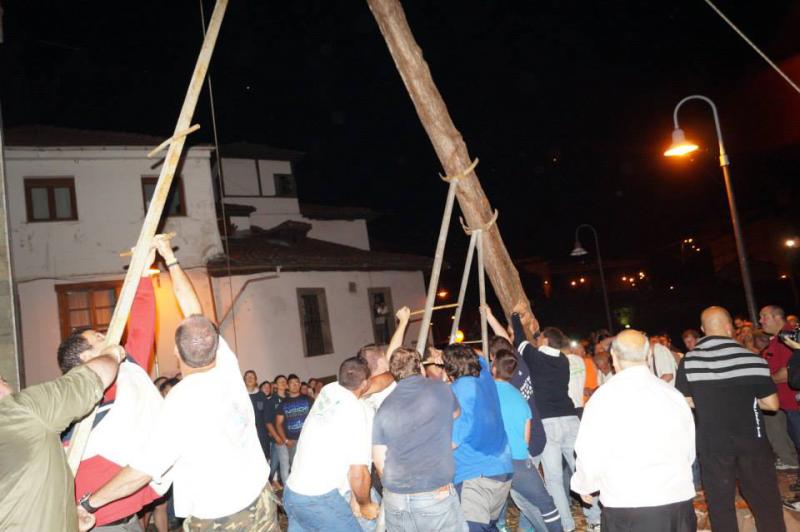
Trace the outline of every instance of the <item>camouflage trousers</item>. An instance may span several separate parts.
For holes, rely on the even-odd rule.
[[[252,503],[242,510],[234,514],[216,519],[201,519],[194,517],[187,518],[183,524],[183,532],[212,531],[237,532],[280,532],[277,516],[276,500],[268,482],[263,491]]]

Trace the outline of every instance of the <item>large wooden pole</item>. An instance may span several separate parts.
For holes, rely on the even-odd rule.
[[[217,0],[192,76],[169,146],[140,234],[133,252],[131,260],[106,336],[106,341],[108,345],[118,344],[122,336],[142,273],[150,264],[146,264],[152,241],[161,218],[177,167],[180,161],[187,134],[195,129],[190,127],[191,122],[207,71],[227,5],[228,0]],[[68,462],[73,474],[77,471],[95,416],[95,410],[77,425],[67,453]]]
[[[445,103],[434,82],[427,64],[412,33],[399,0],[367,0],[423,126],[447,175],[456,177],[470,167],[472,161],[462,137],[452,121]],[[485,266],[495,292],[507,316],[518,302],[528,302],[517,271],[513,264],[502,240],[496,223],[483,232]],[[470,171],[460,178],[457,190],[457,199],[468,225],[475,229],[481,228],[491,220],[492,212],[490,205],[474,171]]]

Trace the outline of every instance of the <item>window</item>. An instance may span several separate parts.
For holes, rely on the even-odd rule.
[[[183,183],[181,177],[176,176],[173,181],[164,209],[164,213],[168,216],[187,216],[186,209]],[[155,190],[158,177],[142,177],[142,188],[145,213],[149,209],[150,203]]]
[[[74,220],[78,219],[77,214],[74,181],[73,177],[51,178],[36,178],[24,178],[25,196],[28,222],[40,222]]]
[[[395,321],[395,316],[393,308],[390,288],[368,288],[368,296],[371,319],[376,344],[388,344],[394,331]]]
[[[105,281],[103,282],[59,285],[55,286],[58,300],[62,339],[68,337],[76,328],[88,327],[101,332],[105,332],[110,322],[121,286],[121,281]]]
[[[275,186],[275,195],[279,197],[296,197],[297,195],[295,180],[293,174],[274,174]]]
[[[297,288],[297,294],[305,355],[309,357],[332,353],[332,342],[325,291],[323,288]]]

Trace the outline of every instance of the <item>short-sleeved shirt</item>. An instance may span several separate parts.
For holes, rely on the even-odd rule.
[[[777,337],[779,336],[774,336],[766,348],[763,352],[764,357],[767,361],[771,375],[782,369],[787,367],[793,351]],[[776,384],[780,407],[784,411],[796,411],[800,408],[795,397],[797,392],[789,387],[787,382]]]
[[[178,518],[191,516],[201,519],[215,519],[228,516],[242,510],[255,500],[266,484],[269,468],[257,436],[254,411],[242,378],[237,358],[224,339],[220,337],[215,366],[208,370],[187,375],[170,392],[165,399],[161,415],[140,456],[131,461],[131,467],[148,475],[159,481],[168,470],[172,476],[175,511]]]
[[[268,397],[264,414],[264,419],[266,423],[275,423],[275,418],[277,414],[278,408],[283,399],[282,397],[275,392]],[[270,439],[272,442],[272,438],[270,435]]]
[[[523,460],[528,458],[527,442],[525,440],[525,426],[532,416],[530,407],[521,394],[513,385],[504,381],[495,381],[500,402],[502,417],[505,430],[509,443],[513,460]]]
[[[573,403],[576,408],[582,408],[584,405],[584,390],[586,382],[586,366],[583,357],[573,354],[566,354],[569,364],[569,368],[570,374],[568,386],[568,394]]]
[[[277,409],[277,414],[284,416],[283,426],[286,437],[291,440],[298,440],[303,427],[304,422],[310,411],[312,406],[312,400],[305,395],[301,394],[296,397],[287,396],[283,398]]]
[[[265,457],[269,458],[269,453],[270,441],[266,425],[266,420],[268,413],[268,398],[263,392],[257,390],[253,393],[249,393],[250,399],[253,406],[257,433]]]
[[[103,387],[100,378],[89,367],[81,365],[56,380],[33,386],[0,400],[0,530],[77,531],[77,521],[73,477],[68,466],[59,435],[70,423],[85,416],[102,397]]]
[[[763,417],[756,401],[777,392],[770,375],[766,361],[753,353],[731,338],[718,336],[707,336],[698,341],[695,349],[686,354],[678,367],[675,387],[685,396],[693,398],[697,420],[697,448],[699,453],[722,453],[735,454],[768,445]]]
[[[305,420],[303,431],[299,438],[291,472],[286,482],[288,487],[294,492],[306,496],[320,496],[337,489],[343,494],[350,489],[348,479],[349,468],[353,465],[371,465],[370,435],[368,429],[368,416],[366,408],[351,391],[334,382],[324,386]]]
[[[671,374],[674,378],[668,382],[671,386],[675,386],[675,374],[677,365],[673,354],[666,346],[656,343],[652,344],[652,356],[650,359],[650,369],[656,376],[660,378],[664,375]]]
[[[497,390],[485,359],[479,356],[481,371],[479,377],[461,376],[452,383],[451,388],[460,405],[461,414],[453,423],[453,443],[456,447],[454,453],[456,464],[456,472],[454,482],[458,484],[466,480],[483,476],[495,476],[513,472],[510,449],[505,433]]]
[[[442,382],[415,375],[398,381],[394,391],[385,399],[375,415],[372,436],[372,445],[385,445],[387,450],[382,479],[383,486],[390,491],[397,493],[414,493],[430,491],[443,486],[453,481],[455,469],[452,447],[453,416],[459,406],[449,386]]]

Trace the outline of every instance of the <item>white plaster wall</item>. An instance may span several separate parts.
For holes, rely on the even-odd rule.
[[[59,313],[55,288],[56,282],[50,279],[22,282],[18,286],[23,345],[23,361],[25,369],[26,382],[28,386],[56,378],[61,374],[56,361],[57,348],[61,341]],[[157,278],[153,278],[156,301],[156,353],[159,363],[160,373],[172,376],[177,370],[177,363],[173,354],[174,344],[174,332],[183,317],[172,292],[172,287],[168,273],[163,273]],[[213,297],[209,280],[204,269],[188,270],[187,272],[197,292],[205,313],[215,320]],[[77,278],[72,282],[87,282],[114,280],[122,277],[102,276]],[[155,367],[150,373],[155,376]]]
[[[292,174],[291,162],[259,159],[243,159],[222,157],[225,196],[235,203],[241,203],[236,196],[274,196],[275,190],[274,174]],[[258,180],[260,175],[261,187],[260,192]]]
[[[119,252],[135,244],[145,216],[140,177],[158,175],[160,168],[159,162],[146,158],[146,150],[142,148],[45,148],[9,148],[6,154],[7,185],[14,265],[18,280],[23,281],[38,278],[69,278],[76,275],[97,274],[120,274],[128,260],[118,257]],[[184,183],[187,217],[168,217],[163,230],[178,232],[174,242],[179,247],[182,263],[189,267],[202,265],[207,257],[223,250],[216,222],[208,149],[192,148],[188,152],[181,170]],[[74,176],[78,217],[78,221],[65,221],[28,223],[25,204],[24,177]]]
[[[366,221],[362,219],[350,221],[346,220],[305,220],[313,224],[308,236],[314,238],[321,240],[334,242],[365,250],[370,250],[370,245]]]
[[[238,354],[242,370],[254,369],[262,380],[280,374],[296,373],[303,379],[335,375],[341,362],[356,353],[362,345],[374,342],[367,291],[371,287],[390,287],[395,310],[405,305],[415,309],[424,307],[425,293],[424,280],[421,272],[386,271],[382,272],[297,272],[281,273],[278,278],[259,281],[249,284],[237,302],[235,313],[221,325],[221,332]],[[296,292],[296,288],[325,288],[333,348],[333,354],[312,357],[304,357],[301,324]],[[270,275],[265,273],[232,278],[212,278],[217,306],[217,315],[221,317],[230,305],[232,291],[235,297],[246,280]],[[418,325],[413,322],[406,337],[406,345],[412,346],[416,340]],[[349,282],[356,282],[356,293],[349,293]]]

